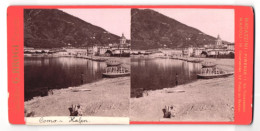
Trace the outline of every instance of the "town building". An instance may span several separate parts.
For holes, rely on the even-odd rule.
[[[234,43],[228,43],[227,45],[227,49],[233,51],[235,50]]]
[[[87,54],[87,49],[85,48],[67,48],[65,49],[68,54],[68,55],[81,56],[86,56]]]
[[[123,33],[122,35],[117,43],[111,43],[105,46],[101,46],[95,45],[91,47],[85,47],[77,48],[69,46],[61,48],[43,49],[41,49],[37,48],[37,49],[29,47],[24,47],[24,53],[27,54],[33,54],[42,53],[40,54],[46,53],[55,55],[60,56],[88,56],[86,55],[93,56],[130,56],[130,44],[124,35]]]
[[[149,56],[154,58],[159,57],[164,57],[165,55],[163,52],[159,51],[153,51],[152,54],[149,55]]]
[[[189,57],[193,55],[193,47],[187,47],[189,48],[185,48],[183,51],[183,56],[185,57]]]
[[[234,53],[235,48],[234,47],[234,43],[232,43],[224,42],[220,37],[220,35],[218,35],[216,41],[215,39],[215,44],[210,44],[206,45],[205,44],[203,48],[195,47],[190,47],[183,50],[183,54],[184,56],[193,57],[212,57],[222,55],[229,55],[231,53],[235,54]]]
[[[96,45],[92,47],[88,47],[87,51],[88,53],[86,54],[90,55],[94,55],[109,56],[129,56],[130,54],[130,45],[131,47],[130,43],[128,43],[126,38],[123,33],[122,36],[120,38],[118,43],[111,43],[107,45],[109,46],[96,46]]]
[[[161,51],[164,55],[165,53],[165,56],[182,57],[183,55],[183,50],[181,49],[177,49],[163,48],[164,49],[159,49],[159,51]]]

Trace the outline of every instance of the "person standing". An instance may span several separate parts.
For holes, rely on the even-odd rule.
[[[178,73],[176,73],[175,80],[175,84],[177,87],[178,83]]]
[[[82,71],[81,76],[81,84],[84,84],[84,73]]]

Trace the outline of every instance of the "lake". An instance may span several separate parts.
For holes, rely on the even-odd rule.
[[[106,62],[98,62],[85,59],[65,57],[25,57],[24,60],[25,96],[25,101],[31,99],[35,96],[44,96],[48,94],[48,90],[53,89],[58,89],[65,88],[82,85],[82,84],[89,83],[102,79],[102,74],[105,70],[106,66]]]
[[[197,73],[199,73],[201,68],[201,64],[199,63],[193,63],[180,60],[171,59],[153,58],[137,58],[133,57],[132,59],[131,57],[131,97],[141,97],[140,95],[143,91],[148,90],[153,90],[172,87],[183,84],[191,82],[197,79]]]
[[[48,94],[48,90],[53,89],[58,89],[72,87],[81,85],[86,83],[90,83],[102,79],[102,73],[105,72],[106,64],[105,62],[98,62],[85,59],[78,58],[62,57],[25,57],[24,62],[25,94],[25,101],[29,100],[36,96],[45,96]],[[197,63],[192,63],[184,61],[171,59],[151,58],[131,58],[131,97],[137,97],[137,94],[142,92],[146,90],[153,90],[171,87],[175,87],[174,86],[191,82],[197,79],[196,74],[201,70],[201,64]]]

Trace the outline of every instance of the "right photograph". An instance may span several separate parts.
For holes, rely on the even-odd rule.
[[[131,9],[131,88],[130,111],[130,121],[196,121],[201,122],[205,121],[228,122],[234,121],[234,60],[235,56],[234,43],[234,9],[207,9],[177,8],[173,9],[167,8],[161,8],[145,9],[141,8],[139,9]]]

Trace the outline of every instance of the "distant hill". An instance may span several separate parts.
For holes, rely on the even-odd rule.
[[[40,48],[51,48],[68,46],[69,45],[75,47],[82,47],[91,46],[95,44],[98,45],[105,45],[109,43],[118,43],[120,37],[116,35],[110,33],[103,29],[99,27],[86,22],[78,18],[64,12],[60,10],[54,9],[24,9],[24,42],[25,46],[29,47]]]
[[[177,48],[188,47],[191,45],[196,47],[200,47],[206,44],[214,44],[216,39],[216,38],[208,35],[195,28],[191,27],[157,12],[150,9],[132,9],[131,12],[131,48],[134,49],[149,49],[160,48],[164,47],[164,45],[169,48]]]

